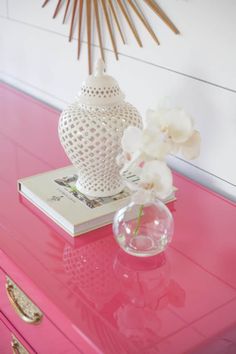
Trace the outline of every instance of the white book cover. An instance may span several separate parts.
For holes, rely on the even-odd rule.
[[[116,195],[111,197],[99,198],[91,198],[79,192],[75,186],[78,177],[74,166],[69,166],[18,180],[18,188],[20,193],[49,217],[73,237],[111,223],[115,212],[129,202],[130,194],[128,188]],[[132,173],[126,172],[124,176],[134,182],[138,180],[137,176],[133,175]],[[171,195],[166,202],[170,201],[174,199],[174,195]]]

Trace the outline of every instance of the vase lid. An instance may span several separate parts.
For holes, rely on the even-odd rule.
[[[77,97],[80,103],[88,105],[98,106],[103,105],[107,105],[111,104],[120,103],[124,100],[125,96],[121,90],[116,80],[111,76],[104,74],[105,65],[102,59],[99,59],[96,64],[95,75],[89,75],[86,81],[84,81],[82,85],[79,93]]]

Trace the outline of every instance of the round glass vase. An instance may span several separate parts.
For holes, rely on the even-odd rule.
[[[131,255],[141,257],[148,257],[153,256],[164,251],[169,243],[171,242],[174,228],[174,221],[171,213],[165,204],[159,200],[155,200],[154,202],[147,203],[142,205],[132,202],[116,212],[113,222],[113,233],[116,240],[120,247],[126,252]]]

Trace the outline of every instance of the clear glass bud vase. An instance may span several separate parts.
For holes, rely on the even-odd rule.
[[[146,257],[153,256],[165,250],[172,238],[174,226],[173,217],[167,206],[159,200],[155,200],[155,202],[146,203],[142,205],[132,202],[125,207],[121,209],[115,214],[113,224],[113,231],[115,239],[123,250],[129,254],[140,257]]]

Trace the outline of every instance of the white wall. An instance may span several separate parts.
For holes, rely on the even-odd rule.
[[[127,45],[123,46],[117,35],[120,60],[116,63],[107,34],[105,40],[107,68],[109,73],[116,77],[128,100],[136,106],[143,115],[147,108],[155,105],[159,98],[170,95],[176,104],[183,107],[195,117],[196,125],[201,132],[203,141],[201,156],[190,163],[174,157],[169,160],[173,167],[236,200],[236,43],[236,0],[158,0],[159,3],[183,34],[176,36],[158,19],[148,9],[146,12],[162,44],[158,48],[139,24],[138,26],[144,46],[141,50],[136,44],[130,31],[126,31]],[[52,20],[52,14],[58,0],[51,0],[45,8],[41,8],[42,0],[0,0],[0,78],[61,109],[73,99],[79,88],[82,81],[87,75],[87,54],[86,35],[82,46],[81,61],[76,60],[77,42],[76,37],[68,44],[69,23],[61,25],[63,10],[57,19]],[[94,38],[93,58],[98,58],[97,38]]]

